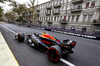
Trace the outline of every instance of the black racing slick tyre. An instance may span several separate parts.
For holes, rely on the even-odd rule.
[[[24,40],[24,34],[22,33],[23,34],[18,34],[18,42],[23,42]]]
[[[48,58],[53,62],[57,62],[62,56],[62,50],[60,46],[56,45],[55,45],[53,46],[52,46],[48,49],[47,54]]]

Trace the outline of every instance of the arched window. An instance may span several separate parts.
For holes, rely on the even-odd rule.
[[[82,28],[82,31],[86,32],[87,28]]]
[[[95,1],[92,1],[91,5],[92,7],[95,6]]]
[[[87,2],[86,5],[86,7],[89,7],[90,2]]]
[[[71,30],[75,30],[75,27],[73,26],[72,25]]]

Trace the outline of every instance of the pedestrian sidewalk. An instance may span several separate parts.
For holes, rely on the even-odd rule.
[[[0,31],[0,66],[19,66],[19,65],[14,56],[7,44]]]

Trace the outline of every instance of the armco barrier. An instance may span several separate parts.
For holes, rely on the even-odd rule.
[[[99,33],[95,32],[87,32],[75,30],[65,29],[54,27],[49,27],[43,26],[39,26],[32,24],[28,24],[24,23],[26,24],[22,24],[18,23],[20,24],[17,23],[17,25],[23,26],[22,25],[26,26],[30,25],[30,27],[38,28],[47,30],[61,33],[66,33],[67,34],[79,36],[86,37],[92,36],[100,39],[100,31]]]

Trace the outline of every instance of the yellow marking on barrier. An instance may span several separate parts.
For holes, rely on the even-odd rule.
[[[6,22],[0,21],[1,23],[5,23]]]

